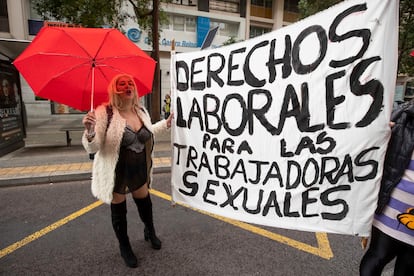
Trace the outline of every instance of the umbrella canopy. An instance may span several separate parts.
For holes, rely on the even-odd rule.
[[[139,96],[145,95],[151,92],[155,66],[155,61],[137,46],[127,39],[122,33],[115,29],[43,27],[36,37],[26,49],[13,63],[23,76],[31,87],[36,95],[84,111],[92,109],[108,100],[107,87],[112,78],[117,74],[124,73],[131,75],[136,83]]]
[[[413,50],[410,54],[410,55],[414,57],[414,52]]]

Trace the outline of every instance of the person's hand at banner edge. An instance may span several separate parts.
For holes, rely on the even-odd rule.
[[[172,111],[169,116],[166,120],[167,128],[170,128],[171,126],[172,121],[174,113]]]

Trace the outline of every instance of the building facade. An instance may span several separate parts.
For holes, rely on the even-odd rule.
[[[168,16],[169,24],[160,26],[159,52],[160,60],[160,88],[161,92],[159,106],[161,111],[164,97],[170,93],[170,60],[173,43],[177,52],[200,51],[209,30],[216,30],[209,47],[219,47],[227,43],[241,41],[252,38],[282,27],[296,21],[298,17],[297,8],[298,0],[174,0],[170,3],[161,3],[161,8]],[[31,0],[0,0],[0,83],[2,84],[0,92],[0,156],[6,152],[22,146],[26,126],[30,124],[32,119],[54,116],[69,116],[73,113],[81,113],[66,106],[43,99],[35,96],[31,88],[14,67],[12,63],[24,50],[30,43],[45,23],[35,12]],[[123,28],[127,37],[135,44],[148,53],[152,51],[149,35],[130,19]],[[125,10],[132,14],[133,9],[126,0]],[[13,95],[11,102],[4,94]]]
[[[169,25],[160,26],[161,31],[160,40],[161,100],[169,93],[170,81],[169,75],[171,44],[174,40],[176,52],[198,51],[209,29],[218,27],[217,33],[213,39],[211,47],[219,47],[231,39],[241,41],[280,28],[297,20],[297,0],[173,0],[171,4],[161,4],[162,9],[167,13],[169,20]],[[33,9],[31,0],[0,0],[0,60],[13,61],[28,45],[43,25],[43,22]],[[44,116],[65,113],[74,111],[35,97],[27,83],[21,78],[21,88],[22,98],[29,122],[32,116]],[[130,40],[149,53],[152,49],[149,42],[148,34],[131,20],[124,27],[124,31]],[[127,9],[132,9],[129,5]]]

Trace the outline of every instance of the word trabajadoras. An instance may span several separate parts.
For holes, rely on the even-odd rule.
[[[379,148],[373,147],[360,151],[354,158],[348,154],[340,157],[336,156],[309,157],[306,161],[300,163],[289,157],[283,162],[260,160],[253,160],[245,157],[251,155],[251,150],[247,142],[242,143],[234,150],[232,140],[228,138],[222,149],[215,147],[207,147],[205,142],[201,151],[192,146],[174,144],[175,165],[183,167],[182,179],[183,187],[178,191],[187,197],[196,197],[205,203],[224,208],[230,208],[251,214],[259,214],[263,216],[284,217],[320,217],[326,220],[342,220],[350,210],[346,199],[338,197],[338,192],[345,193],[351,191],[353,185],[357,185],[374,178],[378,172],[378,161],[366,158]],[[314,207],[321,205],[328,207],[323,209]],[[327,151],[332,151],[332,147]]]

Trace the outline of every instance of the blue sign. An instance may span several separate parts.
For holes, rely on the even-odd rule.
[[[197,47],[201,47],[206,36],[210,28],[210,18],[204,17],[199,16],[198,18],[197,16]]]
[[[204,41],[201,46],[201,50],[202,50],[211,46],[215,36],[219,27],[220,26],[216,26],[208,31],[208,33],[205,38]]]
[[[132,28],[127,31],[127,35],[128,39],[132,41],[133,42],[138,42],[140,39],[142,31],[137,28]]]

